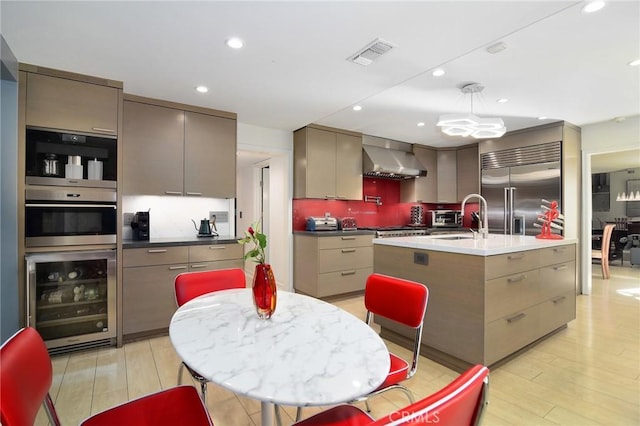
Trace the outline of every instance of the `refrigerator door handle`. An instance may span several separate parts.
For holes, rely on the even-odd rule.
[[[515,192],[516,188],[514,187],[509,187],[509,234],[512,235],[514,234],[514,222],[515,214],[514,210]]]
[[[509,214],[510,216],[509,207],[509,187],[505,187],[504,190],[504,207],[503,212],[504,210],[503,216],[504,214],[503,220],[504,234],[505,236],[508,232],[509,228]]]

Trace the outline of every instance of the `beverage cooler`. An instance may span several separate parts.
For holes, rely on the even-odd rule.
[[[69,349],[114,345],[116,335],[116,250],[94,250],[87,251],[51,252],[30,254],[26,256],[27,279],[27,324],[33,327],[41,334],[50,352],[63,352]]]

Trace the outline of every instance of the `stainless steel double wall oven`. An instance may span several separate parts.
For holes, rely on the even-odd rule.
[[[116,336],[116,248],[117,222],[116,185],[117,141],[116,137],[57,132],[47,129],[28,128],[26,136],[26,177],[24,215],[25,221],[27,324],[36,328],[40,332],[51,352],[63,351],[76,348],[114,344]]]

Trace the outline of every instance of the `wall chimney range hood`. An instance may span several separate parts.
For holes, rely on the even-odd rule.
[[[363,144],[363,176],[391,179],[409,179],[426,176],[427,172],[424,166],[420,163],[412,152],[401,150],[370,145]]]

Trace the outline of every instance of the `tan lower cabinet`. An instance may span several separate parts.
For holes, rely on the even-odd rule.
[[[373,252],[372,235],[319,236],[312,234],[295,234],[294,239],[294,290],[316,297],[325,297],[365,290],[364,289],[367,277],[373,272]]]
[[[242,247],[238,244],[216,244],[211,245],[176,246],[125,249],[123,259],[123,332],[125,339],[146,335],[166,333],[170,320],[177,308],[174,293],[174,282],[177,275],[190,271],[204,271],[236,267],[243,268]]]

